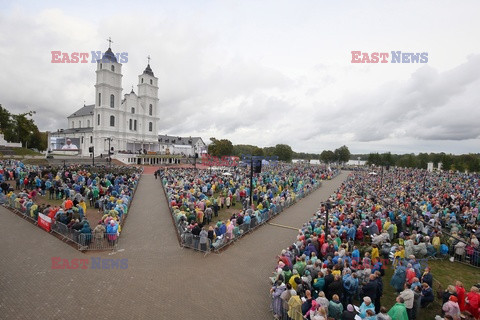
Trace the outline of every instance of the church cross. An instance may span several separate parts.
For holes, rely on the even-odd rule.
[[[150,59],[150,55],[147,56],[148,61],[148,65],[149,65],[151,57]]]
[[[110,36],[107,40],[109,43],[109,48],[111,48],[111,43],[113,43],[113,41],[112,41]]]

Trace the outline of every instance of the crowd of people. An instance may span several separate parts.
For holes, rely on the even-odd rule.
[[[40,213],[48,217],[56,223],[65,225],[68,229],[84,235],[82,245],[88,245],[91,241],[105,239],[110,242],[115,242],[121,230],[122,222],[126,214],[140,175],[139,169],[131,167],[118,167],[110,168],[75,165],[59,167],[50,167],[31,165],[26,165],[20,161],[10,160],[0,161],[0,186],[3,192],[2,202],[20,211],[36,221]],[[87,216],[87,206],[99,212],[101,218],[92,225]],[[50,204],[51,200],[61,200],[61,205]]]
[[[394,319],[422,319],[422,308],[432,308],[436,295],[432,270],[422,262],[422,258],[432,258],[443,254],[469,256],[461,261],[478,266],[479,238],[480,234],[478,208],[480,197],[479,190],[480,176],[475,174],[443,173],[427,173],[421,170],[394,169],[383,173],[361,170],[353,172],[333,196],[329,198],[300,230],[294,243],[280,253],[271,281],[272,309],[276,319]],[[479,319],[479,286],[464,288],[460,280],[444,291],[437,319]],[[395,301],[383,301],[385,289],[398,293]],[[395,269],[391,279],[384,279],[386,266]],[[393,305],[389,310],[384,306]]]
[[[182,241],[186,241],[193,236],[196,241],[194,247],[206,251],[209,246],[216,248],[222,243],[227,242],[240,234],[242,226],[260,224],[265,218],[263,214],[274,208],[287,206],[300,197],[317,187],[322,179],[327,179],[336,174],[337,170],[329,170],[323,167],[300,164],[277,164],[263,167],[262,172],[253,176],[251,190],[249,169],[237,168],[227,171],[216,171],[182,168],[170,169],[156,172],[163,184],[169,203],[182,236]],[[235,204],[241,204],[241,208],[224,220],[219,219],[219,211],[237,206]],[[252,205],[250,205],[250,192],[252,192]]]

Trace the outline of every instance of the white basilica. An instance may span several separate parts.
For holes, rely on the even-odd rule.
[[[109,146],[114,152],[125,152],[134,153],[140,150],[159,151],[158,140],[158,80],[155,76],[149,64],[138,77],[137,94],[133,90],[122,97],[122,65],[117,60],[109,46],[102,59],[97,61],[95,92],[95,104],[85,105],[68,117],[68,129],[62,129],[50,134],[49,145],[50,150],[61,149],[67,138],[71,139],[73,143],[78,146],[80,155],[90,156],[89,148],[93,146],[95,155],[108,153]]]

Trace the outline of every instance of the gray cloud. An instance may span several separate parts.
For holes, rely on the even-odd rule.
[[[50,50],[61,50],[66,52],[100,50],[108,48],[105,38],[112,35],[114,52],[128,52],[129,61],[122,66],[124,94],[137,84],[137,77],[145,67],[147,54],[152,57],[151,65],[159,81],[160,133],[183,135],[201,135],[206,141],[210,137],[227,138],[236,143],[246,143],[264,146],[288,142],[296,151],[319,152],[346,144],[355,152],[394,148],[390,150],[442,150],[454,152],[475,151],[480,142],[480,127],[476,123],[480,115],[480,54],[472,54],[463,63],[464,54],[449,63],[447,68],[444,63],[422,65],[351,65],[345,45],[357,44],[358,39],[349,33],[351,26],[339,27],[335,39],[321,33],[303,34],[302,28],[317,30],[314,20],[297,25],[294,33],[270,34],[241,25],[241,19],[231,23],[226,12],[218,21],[210,18],[218,13],[213,10],[189,15],[164,8],[147,20],[144,13],[117,8],[107,17],[76,16],[69,10],[51,9],[27,12],[12,10],[0,13],[0,29],[12,31],[0,33],[0,103],[14,112],[36,110],[35,120],[42,130],[55,130],[66,126],[66,117],[86,103],[94,102],[95,64],[51,64]],[[283,22],[266,19],[269,30],[284,30]],[[428,47],[425,38],[412,38],[410,43]],[[379,33],[366,40],[376,42],[384,34]],[[442,52],[431,52],[438,60]],[[463,46],[470,45],[466,34]],[[331,46],[338,39],[339,48]],[[303,47],[294,49],[292,42]]]

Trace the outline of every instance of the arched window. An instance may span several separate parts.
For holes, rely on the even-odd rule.
[[[79,128],[81,128],[81,121],[79,121]]]
[[[134,129],[132,130],[137,131],[137,120],[134,120]]]
[[[112,116],[110,116],[110,126],[114,127],[115,125],[115,118],[112,114]]]
[[[154,80],[150,79],[150,84],[153,85],[153,81]]]
[[[90,136],[90,144],[94,143],[93,142],[93,136]]]
[[[143,77],[142,79],[141,77],[141,83],[145,82],[144,81]]]
[[[90,127],[90,120],[87,120],[87,127]]]
[[[149,131],[152,132],[153,130],[153,123],[151,122],[149,122]]]
[[[102,69],[103,64],[101,62],[100,65],[100,69]]]
[[[97,125],[100,126],[100,114],[98,114],[97,117]]]
[[[114,108],[114,100],[115,98],[113,94],[111,94],[110,99],[110,107],[113,108]]]
[[[84,142],[84,137],[82,135],[81,140],[81,144],[85,143]]]
[[[134,114],[135,114],[135,108],[132,107],[131,109],[131,113]]]
[[[129,130],[132,130],[133,128],[133,120],[131,119],[129,119]]]
[[[153,113],[153,107],[151,103],[149,106],[149,115],[151,116]]]
[[[101,93],[99,93],[98,96],[98,106],[102,105],[101,104]]]
[[[74,128],[74,121],[72,121],[71,124],[71,128]]]
[[[115,67],[113,64],[111,67],[111,71],[114,72],[115,72]]]

